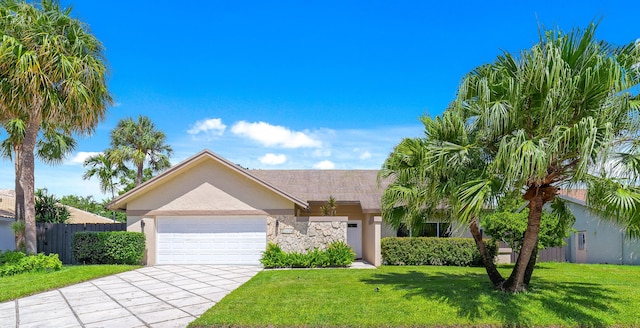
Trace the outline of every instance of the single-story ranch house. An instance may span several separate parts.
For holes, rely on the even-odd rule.
[[[358,257],[376,266],[381,265],[380,239],[386,236],[395,236],[395,231],[385,228],[381,218],[380,199],[383,188],[377,185],[377,170],[248,170],[223,158],[208,150],[203,150],[136,188],[118,197],[109,204],[109,208],[126,211],[128,231],[144,232],[147,240],[146,265],[165,264],[257,264],[268,242],[276,243],[285,251],[303,252],[317,247],[322,248],[333,241],[345,241],[352,246]],[[336,199],[337,211],[335,216],[322,216],[321,208],[331,196]]]

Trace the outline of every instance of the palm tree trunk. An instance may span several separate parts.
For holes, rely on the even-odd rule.
[[[474,239],[482,258],[484,266],[491,282],[496,287],[500,286],[505,280],[502,276],[498,271],[495,265],[494,260],[489,254],[485,244],[482,238],[482,235],[479,229],[476,219],[473,219],[470,224],[470,231]]]
[[[528,264],[525,270],[524,283],[524,284],[528,287],[534,270],[537,259],[538,251],[539,251],[538,246],[538,242],[536,242],[536,244],[528,263]]]
[[[526,291],[535,266],[540,227],[540,223],[543,207],[545,203],[553,199],[557,191],[557,188],[547,185],[539,187],[533,186],[529,188],[523,197],[529,201],[529,205],[528,226],[525,232],[521,249],[515,266],[510,276],[503,285],[503,290],[511,292],[519,292]]]
[[[24,222],[25,218],[24,213],[24,193],[20,184],[19,178],[20,178],[22,170],[22,148],[18,145],[14,145],[14,152],[15,184],[15,214],[14,214],[16,222]],[[16,232],[15,239],[16,245],[16,249],[23,250],[25,243],[24,231],[19,231],[21,232]]]
[[[142,185],[143,175],[143,163],[139,163],[137,167],[137,177],[136,186],[139,186],[141,183]]]
[[[23,152],[21,173],[19,179],[19,183],[24,193],[24,207],[25,229],[25,246],[27,254],[37,254],[37,244],[35,214],[34,175],[35,158],[34,153],[35,146],[38,132],[40,127],[41,115],[39,110],[35,110],[36,113],[30,118],[23,142],[22,141]]]

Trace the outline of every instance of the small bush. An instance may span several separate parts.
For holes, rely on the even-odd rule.
[[[9,264],[18,263],[22,258],[27,257],[25,253],[18,251],[14,251],[8,250],[4,252],[0,252],[0,265],[7,263]]]
[[[381,250],[383,263],[387,265],[432,265],[455,266],[482,266],[482,259],[473,239],[469,238],[437,238],[429,237],[411,238],[389,237],[381,239]],[[486,243],[490,255],[494,258],[497,253],[497,244],[489,242]]]
[[[283,252],[277,244],[269,243],[260,261],[264,267],[269,268],[287,268],[285,267],[300,268],[329,267],[343,267],[348,266],[353,262],[355,255],[350,246],[343,242],[336,242],[329,245],[326,250],[315,249],[305,253],[299,253],[295,252],[287,253]]]
[[[74,234],[72,241],[72,253],[77,262],[88,264],[140,264],[144,255],[145,245],[145,237],[143,233],[136,232],[116,231],[110,232],[78,232]]]
[[[328,257],[328,261],[334,266],[349,266],[353,261],[356,255],[352,248],[349,245],[342,241],[338,241],[329,245],[326,251]]]
[[[145,245],[145,236],[143,233],[122,231],[116,231],[112,232],[108,232],[107,238],[105,238],[104,242],[107,259],[112,262],[106,264],[131,264],[129,265],[141,264],[144,255]]]
[[[43,271],[56,271],[62,269],[62,263],[59,259],[57,254],[53,254],[47,255],[41,254],[29,256],[24,255],[21,257],[12,255],[12,262],[6,262],[0,266],[0,276],[7,276],[30,272]]]

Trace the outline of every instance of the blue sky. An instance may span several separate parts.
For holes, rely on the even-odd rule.
[[[82,181],[82,161],[87,155],[102,151],[109,146],[109,132],[121,118],[148,115],[165,134],[175,152],[171,162],[176,163],[207,148],[245,167],[267,169],[377,169],[401,138],[419,136],[423,133],[418,118],[422,114],[437,116],[454,97],[459,80],[474,67],[491,61],[503,51],[516,52],[534,45],[538,36],[538,24],[569,30],[574,27],[585,27],[591,20],[602,18],[597,36],[614,44],[628,43],[639,37],[635,2],[581,1],[492,2],[458,1],[430,3],[426,1],[193,1],[181,4],[163,1],[98,1],[77,0],[61,2],[73,7],[72,15],[84,21],[103,43],[110,70],[109,87],[116,102],[91,137],[79,137],[79,148],[60,166],[48,166],[38,163],[36,167],[36,188],[46,187],[57,196],[69,194],[90,195],[102,200],[96,180]],[[0,163],[0,188],[13,188],[13,165],[5,160]]]

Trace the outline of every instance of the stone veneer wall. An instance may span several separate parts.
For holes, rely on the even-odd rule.
[[[325,249],[327,245],[337,241],[347,242],[347,223],[345,217],[338,217],[333,221],[310,221],[308,217],[297,217],[289,215],[282,215],[278,216],[270,216],[267,220],[267,241],[275,243],[285,252],[306,252],[315,248]]]

